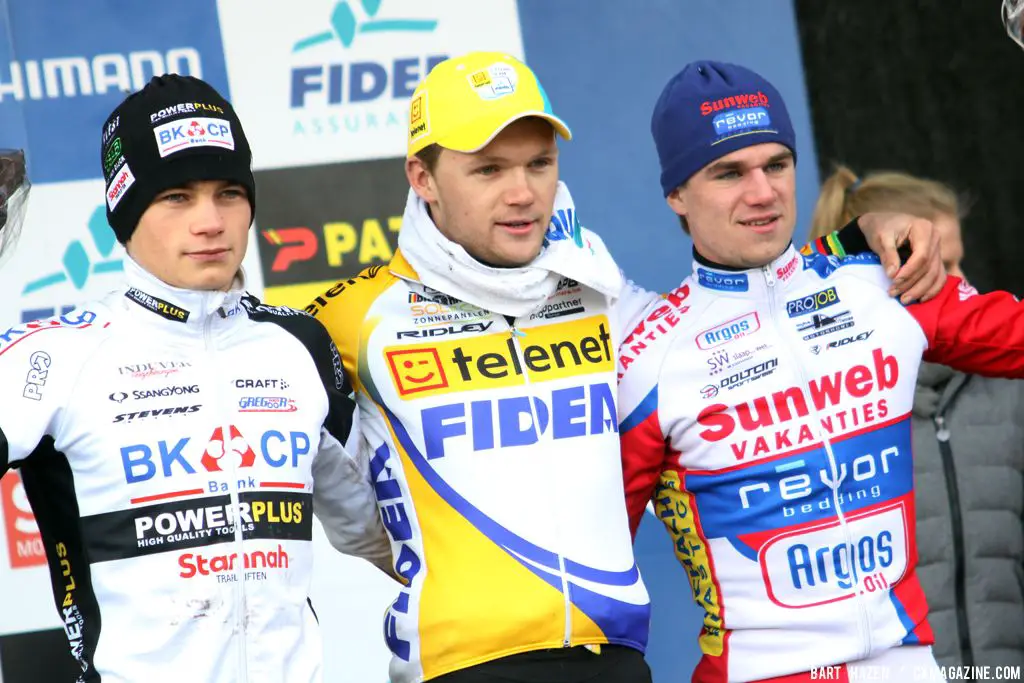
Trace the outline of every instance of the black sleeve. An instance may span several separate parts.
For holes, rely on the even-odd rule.
[[[860,217],[856,217],[836,233],[844,253],[836,256],[873,253],[863,232],[859,224]],[[902,264],[906,263],[911,253],[910,242],[906,242],[897,249]],[[829,253],[836,253],[833,249],[829,246]],[[828,240],[822,240],[826,245]]]
[[[866,237],[860,227],[857,217],[850,221],[849,223],[839,230],[838,235],[843,249],[846,254],[858,254],[873,253],[868,244]]]
[[[271,306],[263,304],[254,296],[248,295],[241,300],[251,320],[276,324],[300,341],[309,353],[316,367],[328,398],[328,414],[323,427],[342,444],[346,443],[352,428],[355,403],[351,398],[352,388],[345,374],[339,352],[324,325],[304,311],[281,306]]]

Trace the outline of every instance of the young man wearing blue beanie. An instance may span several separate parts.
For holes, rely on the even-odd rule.
[[[651,305],[639,325],[619,349],[619,411],[628,507],[634,532],[650,499],[667,527],[705,617],[699,640],[704,655],[692,678],[697,682],[847,680],[883,674],[890,680],[943,680],[928,646],[933,642],[924,595],[917,580],[910,415],[920,358],[980,374],[1024,377],[1024,307],[1006,292],[980,295],[956,277],[949,277],[936,299],[905,307],[888,295],[891,282],[875,256],[797,252],[790,242],[796,221],[795,138],[783,98],[767,80],[742,66],[707,61],[689,64],[667,84],[655,107],[651,126],[660,161],[663,194],[693,239],[695,272],[664,300]]]
[[[83,681],[194,681],[198,683],[320,683],[323,647],[309,596],[312,565],[312,512],[316,512],[334,546],[389,569],[391,556],[365,463],[345,451],[356,413],[336,349],[322,325],[301,311],[265,306],[244,291],[241,267],[256,199],[250,151],[241,123],[230,104],[201,79],[170,75],[158,77],[123,101],[103,125],[101,155],[109,222],[126,249],[124,284],[119,290],[59,317],[8,329],[0,338],[0,474],[18,467],[47,552],[56,604]]]

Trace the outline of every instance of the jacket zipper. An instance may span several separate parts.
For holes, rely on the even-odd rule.
[[[568,578],[565,566],[565,559],[561,552],[561,526],[560,521],[555,514],[556,536],[559,542],[557,546],[560,550],[556,553],[558,560],[559,572],[564,602],[564,629],[562,646],[566,648],[571,647],[572,617],[572,605],[570,597]],[[526,368],[525,359],[518,339],[526,334],[517,329],[514,318],[506,317],[511,337],[511,346],[517,358],[517,362],[522,369],[524,384],[529,385],[530,381]],[[541,438],[539,417],[532,396],[529,396],[529,402],[533,424],[537,431],[538,442]]]
[[[244,582],[244,548],[240,502],[238,488],[237,466],[234,459],[228,455],[231,434],[229,421],[223,420],[217,365],[217,356],[218,350],[211,330],[214,319],[214,311],[206,311],[204,306],[204,343],[210,359],[213,391],[211,403],[220,426],[223,446],[221,461],[230,463],[230,478],[228,482],[231,508],[233,511],[235,548],[234,589],[237,612],[237,628],[239,639],[238,657],[239,683],[244,683],[248,680],[247,671],[246,628],[245,629],[246,600]],[[225,313],[220,309],[221,316]]]
[[[825,450],[830,470],[833,494],[832,499],[847,548],[847,558],[856,591],[852,597],[857,607],[857,622],[859,634],[864,647],[857,659],[863,659],[871,653],[870,621],[861,597],[860,580],[856,570],[855,546],[852,539],[849,526],[841,506],[839,491],[841,485],[838,468],[830,441],[822,430],[820,416],[817,410],[811,405],[811,413],[815,419],[812,425],[813,432],[821,441]],[[784,330],[776,321],[777,300],[775,287],[776,281],[771,269],[771,264],[761,267],[769,293],[770,303],[768,307],[772,323],[776,328],[781,338]],[[797,356],[794,366],[802,388],[810,385],[803,371],[803,366]],[[782,344],[782,350],[789,350],[788,344]]]
[[[957,622],[961,663],[967,666],[973,665],[973,657],[966,605],[965,566],[966,556],[964,548],[963,529],[958,482],[950,440],[950,431],[947,429],[944,416],[940,414],[935,416],[936,435],[942,460],[950,509],[952,538],[954,555],[954,580]]]

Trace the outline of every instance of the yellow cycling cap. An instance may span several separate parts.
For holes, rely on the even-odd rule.
[[[565,123],[554,114],[546,93],[534,74],[524,63],[505,53],[495,52],[475,52],[446,60],[436,65],[418,86],[413,94],[410,105],[407,157],[411,157],[430,144],[466,153],[476,152],[486,146],[500,131],[518,119],[534,116],[548,120],[563,138],[571,140],[571,132]]]

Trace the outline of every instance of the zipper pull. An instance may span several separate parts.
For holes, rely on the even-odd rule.
[[[762,267],[767,286],[770,288],[774,287],[776,282],[775,277],[771,270],[771,264]]]
[[[950,432],[946,427],[944,417],[940,415],[933,418],[937,428],[936,435],[937,440],[944,443],[950,441]]]
[[[526,334],[517,329],[516,324],[517,321],[515,317],[507,315],[502,317],[504,317],[509,327],[510,332],[513,337],[517,337],[522,338]]]

